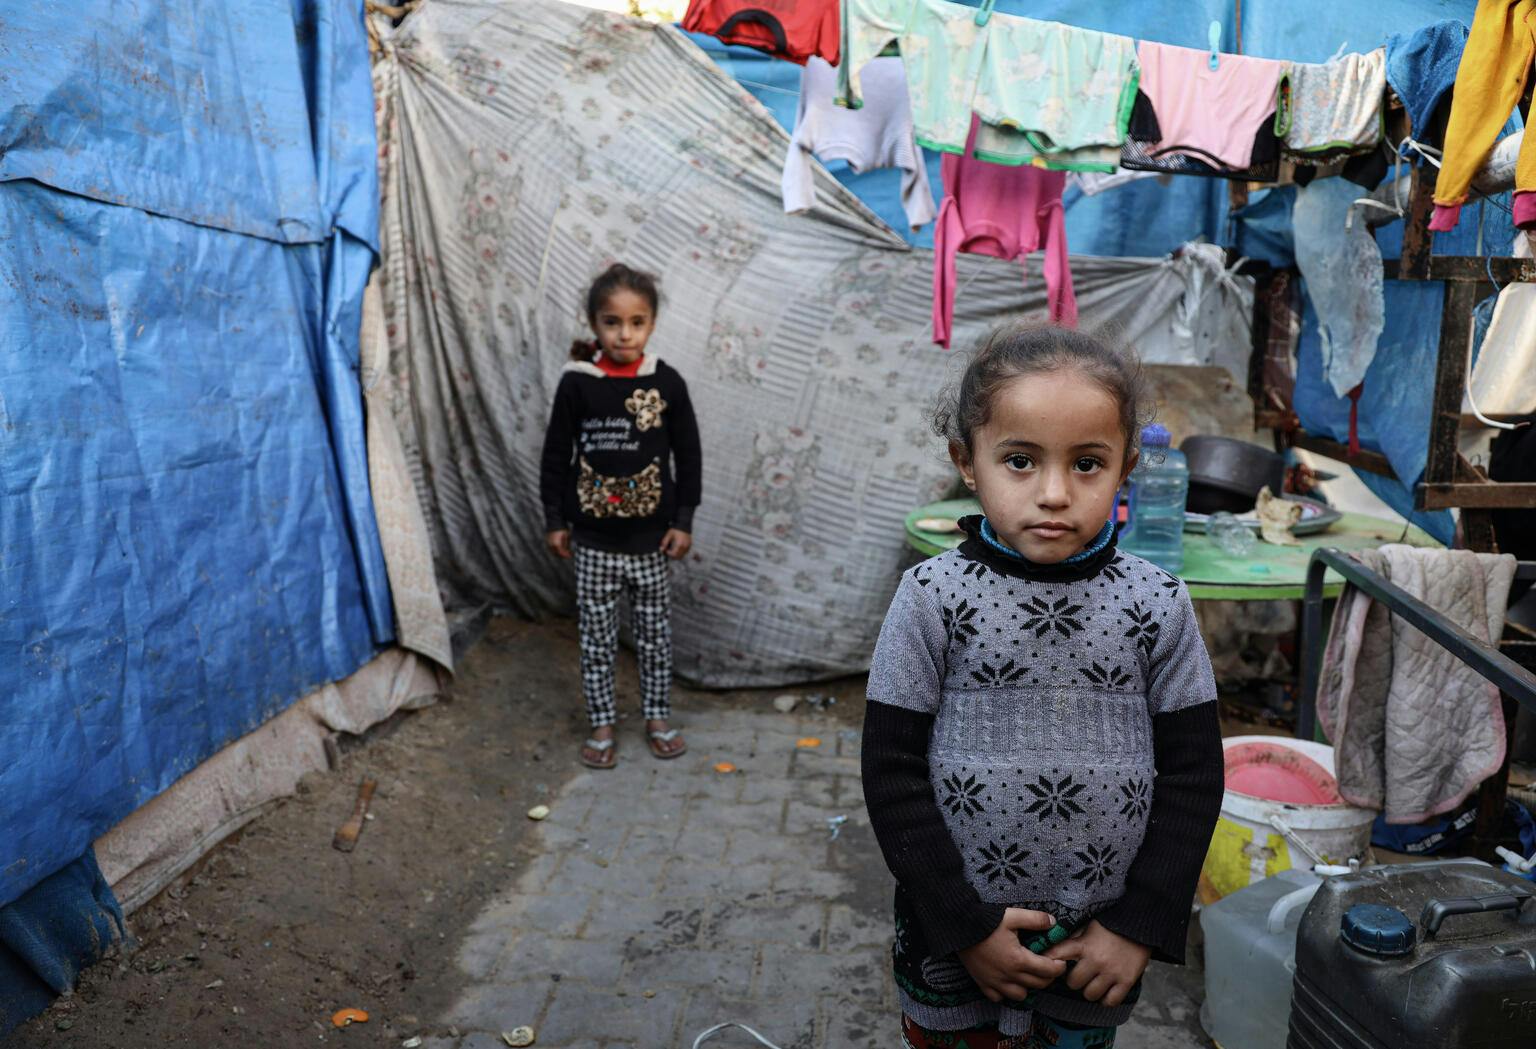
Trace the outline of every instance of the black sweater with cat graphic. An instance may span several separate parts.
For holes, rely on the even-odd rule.
[[[697,425],[686,385],[679,372],[648,354],[633,378],[610,377],[592,363],[568,363],[557,388],[543,449],[540,488],[547,532],[569,527],[576,544],[619,553],[654,553],[669,527],[691,532],[693,513],[701,499],[701,452]]]

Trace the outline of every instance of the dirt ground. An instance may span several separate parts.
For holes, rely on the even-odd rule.
[[[475,913],[514,882],[528,856],[526,812],[576,772],[574,756],[584,732],[573,622],[532,624],[496,619],[462,661],[448,699],[434,707],[395,719],[345,749],[339,771],[306,778],[299,791],[212,852],[203,862],[128,920],[134,943],[84,974],[77,992],[0,1042],[0,1049],[127,1049],[182,1046],[282,1048],[326,1044],[398,1047],[405,1038],[450,1035],[433,1021],[456,999],[462,977],[453,959]],[[357,786],[366,777],[378,780],[371,818],[351,855],[333,849],[331,836],[352,810]],[[641,728],[631,659],[621,673],[621,745],[638,758]],[[795,691],[834,694],[839,702],[828,710],[855,723],[862,718],[862,680]],[[336,1009],[365,1009],[371,1022],[336,1031],[329,1021]],[[696,696],[703,702],[730,702],[731,694]]]

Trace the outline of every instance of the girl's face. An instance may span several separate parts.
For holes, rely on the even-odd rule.
[[[605,358],[620,364],[630,364],[642,356],[655,324],[655,317],[648,300],[632,290],[620,287],[610,294],[593,319],[593,329]]]
[[[1126,439],[1120,427],[1119,406],[1112,394],[1073,369],[1025,375],[1012,379],[995,394],[989,421],[971,434],[971,449],[953,441],[949,450],[968,487],[976,492],[986,516],[1000,538],[1031,561],[1044,564],[1059,562],[1089,546],[1111,515],[1119,488],[1135,463],[1126,459]]]

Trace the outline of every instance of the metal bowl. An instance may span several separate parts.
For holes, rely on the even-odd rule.
[[[1197,513],[1241,512],[1252,508],[1260,490],[1267,485],[1276,496],[1282,493],[1286,466],[1283,456],[1261,446],[1229,437],[1214,435],[1192,435],[1180,444],[1188,465],[1190,481],[1188,509]]]

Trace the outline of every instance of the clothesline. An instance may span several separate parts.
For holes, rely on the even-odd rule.
[[[917,0],[906,6],[879,0],[831,0],[799,4],[781,20],[743,0],[694,0],[682,25],[730,43],[747,43],[803,65],[796,120],[782,179],[785,211],[796,212],[815,206],[814,157],[844,161],[856,172],[887,166],[903,170],[902,204],[914,229],[935,220],[933,340],[947,346],[955,299],[966,290],[955,281],[955,255],[973,252],[1013,260],[1042,250],[1051,318],[1070,325],[1076,314],[1061,199],[1067,171],[1109,173],[1126,169],[1272,181],[1283,151],[1303,159],[1379,149],[1383,138],[1384,52],[1346,56],[1329,65],[1307,66],[1135,40],[1126,36],[996,12],[989,0],[978,9],[946,0]],[[942,153],[943,200],[935,217],[920,146]],[[761,90],[792,94],[777,85],[755,84]],[[1202,88],[1192,95],[1183,88],[1192,81]],[[910,58],[885,56],[890,47]]]
[[[824,0],[799,4],[782,17],[753,6],[756,0],[693,0],[682,26],[802,64],[820,57],[837,69],[836,104],[856,110],[863,106],[865,68],[892,48],[909,56],[903,63],[917,144],[941,153],[960,153],[970,137],[974,156],[987,162],[1104,174],[1123,168],[1267,181],[1277,178],[1280,153],[1307,160],[1370,149],[1382,140],[1382,98],[1386,88],[1383,51],[1344,55],[1326,64],[1291,63],[1222,52],[1182,47],[995,11],[990,0],[976,8],[947,0],[913,0],[905,5],[884,0]],[[973,137],[968,128],[973,111],[983,122]],[[1181,89],[1193,80],[1201,87],[1192,97]],[[790,93],[775,85],[762,85],[765,91]]]

